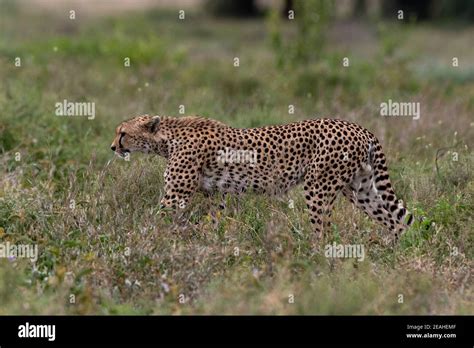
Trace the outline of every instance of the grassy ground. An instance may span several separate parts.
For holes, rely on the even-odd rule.
[[[474,313],[472,282],[474,183],[473,177],[474,77],[472,38],[474,27],[441,28],[348,23],[336,24],[328,34],[331,39],[321,61],[279,70],[267,36],[268,27],[263,20],[233,21],[212,19],[188,12],[185,21],[178,21],[176,11],[151,11],[106,17],[68,19],[66,15],[37,15],[3,2],[0,24],[0,243],[38,244],[40,257],[34,264],[27,260],[0,259],[0,314],[195,314],[470,314]],[[362,244],[367,254],[364,261],[325,258],[311,242],[310,227],[299,188],[281,199],[250,195],[230,199],[224,212],[215,211],[216,200],[197,195],[183,222],[176,224],[158,214],[158,203],[162,195],[163,159],[136,154],[127,162],[115,158],[109,148],[117,123],[138,113],[178,114],[179,105],[186,106],[186,114],[198,114],[219,119],[233,126],[251,127],[329,115],[354,121],[373,131],[383,143],[396,192],[423,222],[417,222],[394,248],[383,243],[384,232],[344,200],[337,200],[332,227],[321,246],[329,243]],[[387,99],[421,102],[421,119],[380,117],[379,104]],[[54,116],[54,104],[63,100],[96,102],[96,118]],[[439,171],[435,171],[436,150],[449,147],[437,160]],[[343,69],[341,59],[350,56],[351,67]],[[459,57],[460,67],[452,68],[451,57]],[[233,67],[233,57],[240,57],[240,68]],[[123,67],[124,57],[131,58],[131,67]],[[21,67],[14,67],[14,57],[21,57]],[[295,105],[295,114],[288,114],[288,104]]]

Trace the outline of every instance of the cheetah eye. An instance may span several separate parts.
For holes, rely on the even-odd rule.
[[[123,148],[122,141],[123,137],[127,134],[124,132],[120,132],[119,144],[120,148]]]

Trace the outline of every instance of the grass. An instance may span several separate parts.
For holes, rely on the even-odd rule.
[[[425,25],[400,27],[387,23],[381,29],[373,24],[354,24],[371,31],[370,53],[357,51],[357,42],[330,42],[322,60],[278,70],[264,20],[216,20],[199,13],[187,13],[185,22],[177,20],[174,11],[160,10],[71,21],[56,14],[39,15],[12,5],[1,12],[0,69],[0,243],[37,244],[40,252],[38,261],[0,259],[0,314],[424,314],[473,314],[472,282],[474,183],[473,131],[474,91],[469,46],[471,27],[442,31],[443,51],[431,49],[439,29]],[[315,248],[300,187],[281,199],[251,195],[229,198],[224,212],[216,210],[218,199],[197,195],[187,213],[178,221],[161,215],[157,205],[163,193],[163,159],[134,154],[130,162],[115,159],[109,148],[117,123],[138,113],[178,114],[179,105],[185,105],[187,114],[202,114],[238,127],[251,127],[325,116],[338,117],[354,121],[372,130],[383,141],[395,190],[422,221],[417,221],[396,246],[385,245],[383,231],[341,198],[336,203],[332,227],[322,243],[364,244],[366,259],[328,259]],[[421,102],[421,120],[379,117],[379,104],[388,99]],[[96,102],[96,119],[54,116],[54,104],[63,100]],[[444,58],[450,51],[464,62],[454,73]],[[439,171],[434,170],[437,149],[450,147],[438,160]],[[341,59],[349,54],[351,68],[342,68]],[[16,56],[22,58],[22,67],[12,65]],[[123,67],[124,56],[131,58],[131,67]],[[233,57],[240,57],[240,68],[233,67]],[[288,114],[288,104],[295,105],[295,114]],[[331,32],[338,38],[336,24]]]

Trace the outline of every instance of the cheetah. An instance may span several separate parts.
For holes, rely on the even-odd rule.
[[[122,157],[133,151],[159,155],[167,159],[167,166],[164,173],[165,193],[160,206],[174,210],[186,208],[192,197],[197,191],[239,194],[248,191],[273,195],[285,193],[298,184],[302,183],[311,225],[318,239],[322,236],[324,227],[328,221],[337,195],[341,193],[353,204],[391,232],[390,237],[395,240],[412,224],[413,217],[395,195],[389,177],[385,155],[377,138],[362,126],[342,120],[325,118],[306,120],[289,124],[243,129],[230,127],[218,121],[197,116],[174,117],[144,115],[125,121],[118,126],[111,150]]]

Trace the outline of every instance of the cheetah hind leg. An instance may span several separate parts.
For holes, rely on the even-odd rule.
[[[317,166],[312,166],[309,169],[305,177],[304,184],[304,192],[307,206],[314,235],[314,241],[318,242],[323,239],[325,230],[330,223],[330,216],[335,199],[340,189],[339,185],[332,186],[330,176],[326,173],[322,174],[317,171]]]
[[[371,218],[378,223],[384,226],[391,231],[394,240],[397,240],[400,236],[408,227],[412,221],[412,216],[405,208],[402,201],[396,198],[394,192],[390,188],[383,191],[378,190],[376,184],[377,174],[370,165],[363,165],[355,175],[351,183],[343,188],[342,193],[352,203],[364,212]],[[385,185],[388,181],[388,175],[385,175]]]

